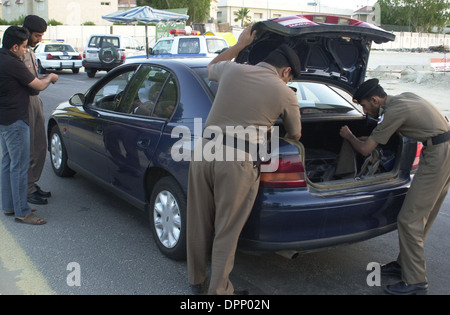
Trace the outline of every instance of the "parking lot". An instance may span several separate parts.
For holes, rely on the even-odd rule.
[[[169,260],[160,253],[152,239],[147,218],[136,209],[84,177],[77,175],[73,178],[60,178],[54,175],[48,158],[40,184],[43,189],[51,190],[53,196],[47,206],[37,206],[39,215],[49,222],[44,226],[29,226],[17,224],[11,217],[0,216],[0,294],[130,294],[181,295],[190,294],[187,278],[186,263]],[[396,279],[381,278],[380,286],[369,286],[367,266],[372,262],[385,263],[395,259],[398,252],[397,232],[393,232],[361,243],[315,253],[304,253],[293,261],[275,254],[255,256],[239,252],[231,279],[237,288],[248,288],[252,294],[283,295],[324,294],[383,294],[382,286],[396,281]],[[426,251],[430,294],[450,294],[449,283],[450,242],[448,232],[450,225],[450,200],[448,196],[425,245]],[[65,71],[60,73],[60,81],[41,94],[47,118],[58,104],[77,92],[83,92],[104,74],[104,71],[91,80],[83,71],[76,75]],[[390,75],[381,81],[392,95],[405,89],[430,98],[444,112],[448,111],[448,91],[439,84],[427,84],[405,83]],[[420,61],[430,56],[417,56]],[[401,60],[406,60],[400,55],[396,55]]]

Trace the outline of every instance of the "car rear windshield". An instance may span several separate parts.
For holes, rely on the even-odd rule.
[[[89,43],[89,47],[92,48],[100,48],[109,46],[113,46],[117,48],[121,47],[120,46],[120,41],[118,37],[111,37],[97,36],[93,36],[90,41]]]
[[[46,45],[45,48],[45,52],[75,52],[75,51],[71,46],[67,45],[51,44],[53,45]]]
[[[296,91],[298,102],[303,114],[313,114],[336,113],[346,113],[355,109],[349,101],[345,97],[345,92],[320,83],[304,82],[290,82],[288,85]],[[207,71],[206,68],[195,68],[194,70],[202,79],[208,87],[212,94],[216,96],[218,88],[218,83],[208,79]]]

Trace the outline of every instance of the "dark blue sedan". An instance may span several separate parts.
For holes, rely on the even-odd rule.
[[[246,58],[264,55],[266,48],[283,39],[291,42],[299,53],[309,49],[315,53],[308,59],[302,54],[302,76],[289,84],[296,89],[302,116],[303,135],[300,142],[283,139],[284,131],[281,119],[277,124],[280,134],[279,147],[272,157],[277,158],[278,166],[275,171],[262,172],[260,190],[251,215],[241,235],[239,247],[243,250],[255,252],[276,252],[293,257],[299,252],[322,249],[364,240],[395,230],[397,216],[411,181],[411,173],[418,164],[417,144],[396,134],[386,145],[379,147],[370,157],[356,156],[354,160],[355,173],[345,178],[334,175],[343,142],[339,134],[340,127],[347,125],[360,136],[368,136],[375,125],[348,101],[349,95],[363,80],[369,54],[367,40],[391,40],[390,34],[381,31],[364,33],[365,28],[359,26],[358,32],[340,30],[339,37],[326,26],[324,33],[284,35],[279,29],[272,33],[270,26],[257,24],[260,35],[246,56],[240,56],[238,62],[251,62]],[[54,111],[48,122],[49,148],[53,170],[59,176],[70,176],[77,172],[95,180],[134,205],[148,213],[154,238],[161,251],[171,259],[184,259],[186,254],[186,203],[189,160],[194,141],[200,137],[218,86],[207,79],[206,67],[211,59],[198,58],[177,60],[165,59],[138,61],[115,68],[83,94],[77,94]],[[266,46],[264,40],[269,40],[271,44]]]

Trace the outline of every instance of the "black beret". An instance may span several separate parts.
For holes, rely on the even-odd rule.
[[[287,61],[292,70],[294,77],[299,77],[301,73],[301,64],[299,58],[297,54],[290,46],[286,44],[282,44],[282,45],[278,47],[278,48],[271,52],[267,59],[273,59],[282,58]]]
[[[367,80],[367,81],[360,85],[360,86],[353,96],[353,102],[358,103],[360,104],[363,99],[364,99],[378,87],[379,87],[379,80],[374,78],[374,79]]]
[[[34,15],[27,15],[24,21],[23,27],[28,29],[31,33],[35,32],[39,33],[43,33],[46,32],[47,28],[47,24],[45,20],[38,16]]]

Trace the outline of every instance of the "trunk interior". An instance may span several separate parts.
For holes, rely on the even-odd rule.
[[[403,147],[402,137],[397,134],[391,137],[390,141],[385,145],[379,145],[376,151],[370,157],[365,157],[358,153],[351,157],[343,157],[344,164],[352,166],[352,171],[343,175],[336,173],[340,157],[342,153],[343,139],[339,134],[340,128],[347,125],[357,137],[369,136],[376,124],[363,118],[353,118],[336,120],[337,119],[310,119],[302,121],[302,136],[299,147],[304,163],[305,171],[305,175],[309,185],[316,188],[330,188],[350,186],[360,183],[383,181],[396,177],[398,173],[400,162],[400,157]]]

